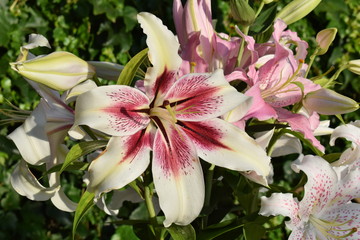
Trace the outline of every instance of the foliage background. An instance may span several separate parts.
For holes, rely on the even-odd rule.
[[[38,50],[37,55],[60,50],[69,51],[86,60],[108,61],[124,64],[133,56],[145,47],[145,37],[136,20],[136,13],[147,10],[159,17],[174,32],[171,8],[172,0],[56,0],[52,1],[42,0],[0,0],[0,99],[1,109],[9,108],[8,101],[24,110],[31,110],[37,105],[39,97],[19,75],[10,69],[9,63],[16,60],[21,45],[26,42],[29,33],[40,33],[47,37],[52,46],[51,50],[44,49]],[[9,179],[15,163],[20,159],[13,143],[5,137],[20,124],[13,122],[0,127],[0,239],[70,239],[72,226],[73,214],[59,211],[49,202],[33,202],[17,194],[10,185]],[[289,26],[313,47],[316,33],[324,28],[333,27],[338,28],[338,33],[332,46],[327,54],[316,60],[312,75],[324,72],[332,66],[336,66],[350,59],[360,59],[360,7],[359,0],[324,0],[317,8],[305,18]],[[118,225],[95,207],[79,225],[77,239],[109,239],[113,240],[124,239],[128,240],[139,239],[136,226]],[[334,86],[337,91],[358,101],[360,100],[360,78],[348,71],[343,71],[338,80],[339,84]],[[212,0],[213,18],[217,20],[216,30],[221,31],[231,31],[231,18],[226,1]],[[147,218],[144,205],[127,202],[121,209],[119,217],[141,220]],[[81,174],[75,172],[66,176],[66,192],[74,201],[78,200],[81,193]],[[283,172],[284,177],[280,180],[293,184],[295,180],[286,162],[291,162],[287,159],[280,159],[281,164],[285,166]],[[265,235],[263,239],[281,239],[288,233],[282,228]],[[359,111],[343,116],[346,122],[359,119]],[[331,118],[331,126],[337,126],[340,122],[335,118]],[[279,8],[290,1],[278,1]]]

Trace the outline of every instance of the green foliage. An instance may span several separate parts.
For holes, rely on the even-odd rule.
[[[145,36],[137,25],[136,14],[141,11],[152,12],[162,19],[170,29],[174,29],[171,12],[172,1],[151,0],[147,1],[133,0],[64,0],[48,1],[20,0],[16,1],[2,0],[0,6],[0,72],[0,103],[4,109],[10,107],[4,103],[6,99],[23,110],[32,110],[38,103],[39,97],[20,76],[10,69],[9,62],[15,62],[20,48],[30,33],[40,33],[48,38],[52,46],[52,51],[59,50],[69,51],[86,60],[109,61],[124,65],[129,62],[129,72],[125,67],[119,78],[121,83],[132,81],[137,73],[130,70],[139,67],[144,61],[146,54],[140,51],[145,48]],[[75,201],[80,201],[80,207],[76,213],[65,213],[55,209],[50,202],[32,202],[18,195],[12,188],[10,182],[10,175],[19,157],[12,142],[4,137],[19,125],[12,124],[0,130],[0,227],[0,239],[71,239],[72,224],[75,215],[76,239],[92,239],[131,240],[156,238],[148,223],[149,215],[144,204],[125,201],[117,216],[108,216],[96,207],[92,207],[93,195],[86,192],[80,199],[82,184],[82,175],[69,175],[64,171],[61,177],[66,194]],[[254,201],[261,187],[249,182],[237,172],[227,171],[221,168],[215,168],[211,199],[210,203],[204,207],[202,214],[193,224],[184,227],[173,226],[166,231],[166,239],[220,239],[284,239],[288,234],[283,225],[283,217],[268,218],[256,216],[260,202]],[[315,70],[308,76],[314,76],[324,72],[333,65],[337,67],[350,59],[360,59],[360,7],[357,0],[325,0],[309,16],[289,26],[289,28],[299,33],[299,37],[309,42],[310,47],[314,47],[316,33],[325,28],[334,27],[338,28],[338,35],[326,54],[315,59]],[[277,8],[290,1],[279,1],[266,6],[256,20],[250,27],[250,32],[258,41],[263,42],[270,38],[271,26]],[[293,192],[301,180],[292,173],[289,159],[276,158],[274,162],[275,170],[281,172],[281,178],[275,178],[270,190],[277,188],[285,192]],[[235,34],[233,20],[230,16],[228,2],[212,0],[214,17],[218,19],[215,29]],[[358,101],[360,97],[360,84],[359,77],[346,70],[339,77],[340,84],[334,85],[337,91]],[[75,170],[81,166],[70,168],[76,159],[106,145],[106,142],[93,141],[84,145],[75,145],[71,150],[61,170]],[[343,116],[345,123],[359,118],[359,112]],[[305,145],[309,142],[299,134],[287,130],[283,130],[300,138]],[[330,161],[336,160],[338,154],[334,148],[335,153],[324,156]],[[38,49],[35,54],[49,53],[48,49]],[[308,144],[310,150],[320,155],[319,151]],[[254,9],[259,6],[259,1],[254,1]],[[202,162],[204,170],[210,167]],[[332,118],[332,124],[336,123],[338,119]],[[265,233],[265,228],[272,230]]]

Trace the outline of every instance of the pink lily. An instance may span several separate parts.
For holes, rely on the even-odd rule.
[[[196,218],[202,209],[204,198],[204,182],[199,157],[213,164],[239,171],[254,171],[263,178],[266,186],[266,176],[270,173],[269,158],[261,147],[243,131],[224,121],[218,117],[248,99],[230,86],[224,77],[222,69],[213,73],[178,75],[181,59],[178,53],[179,45],[175,36],[162,24],[161,20],[148,13],[140,13],[137,18],[147,37],[147,44],[149,48],[149,58],[153,66],[148,68],[144,82],[145,93],[132,87],[119,85],[99,87],[79,96],[75,110],[75,125],[87,125],[112,136],[105,151],[89,165],[89,181],[88,190],[94,192],[97,198],[101,193],[121,188],[137,178],[144,172],[150,163],[150,150],[153,150],[152,167],[153,178],[161,209],[165,215],[164,225],[168,227],[173,223],[181,225],[187,225]]]
[[[184,61],[181,66],[181,70],[183,74],[194,72],[212,72],[217,69],[224,69],[224,74],[228,75],[234,70],[241,40],[239,37],[231,37],[224,33],[217,34],[214,29],[212,23],[211,4],[211,0],[188,0],[184,6],[182,4],[180,0],[175,0],[173,3],[173,15],[178,38],[180,43],[180,55]]]
[[[307,43],[299,39],[296,34],[290,31],[284,31],[287,25],[280,20],[276,20],[274,27],[274,31],[271,42],[256,46],[250,37],[245,38],[248,44],[248,48],[249,52],[253,51],[254,53],[250,55],[253,63],[248,66],[247,79],[243,80],[251,87],[244,94],[253,98],[253,104],[245,116],[238,113],[238,109],[233,110],[231,122],[236,122],[240,117],[242,121],[252,118],[256,118],[260,120],[266,120],[272,118],[276,119],[281,122],[287,122],[290,126],[292,130],[300,132],[316,146],[319,150],[324,151],[324,147],[320,143],[314,136],[312,124],[312,120],[301,114],[293,113],[283,108],[301,102],[303,96],[310,92],[320,89],[321,87],[310,80],[303,77],[306,67],[302,59],[306,58],[306,53]],[[289,47],[288,41],[292,43],[296,42],[298,50],[295,55]],[[241,126],[241,122],[236,124]]]
[[[275,215],[282,215],[290,218],[285,225],[293,231],[288,239],[307,239],[311,240],[320,239],[359,239],[360,235],[360,221],[359,217],[360,211],[360,204],[352,203],[351,200],[360,196],[360,189],[358,185],[360,178],[360,169],[355,169],[351,171],[345,176],[340,178],[336,171],[331,167],[329,163],[320,157],[308,155],[303,158],[300,163],[293,164],[293,168],[296,172],[303,171],[307,176],[308,181],[305,185],[305,195],[299,203],[290,193],[273,193],[270,198],[264,197],[261,198],[261,208],[259,214],[266,216]]]

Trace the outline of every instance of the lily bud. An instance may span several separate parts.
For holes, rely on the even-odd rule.
[[[360,59],[355,59],[357,60],[353,60],[349,61],[348,66],[348,70],[358,75],[360,75]]]
[[[316,41],[318,45],[319,49],[319,50],[317,53],[317,55],[322,55],[326,53],[329,47],[333,41],[336,35],[337,31],[337,29],[335,28],[330,28],[322,30],[317,34],[316,39]]]
[[[231,13],[234,19],[242,25],[244,26],[248,26],[252,24],[255,20],[255,12],[245,0],[230,0],[230,5]]]
[[[263,0],[264,5],[265,4],[269,4],[273,2],[275,0]]]
[[[314,111],[320,114],[327,115],[332,115],[343,114],[355,111],[360,108],[357,102],[350,98],[340,94],[334,91],[329,89],[321,88],[321,89],[307,94],[303,101],[303,105],[306,109],[310,111]]]
[[[43,56],[39,56],[29,60],[10,63],[11,67],[25,78],[45,85],[56,90],[64,91],[70,89],[79,83],[93,77],[95,73],[95,71],[93,67],[85,61],[74,55],[68,52],[61,52],[56,52]]]
[[[278,13],[277,18],[281,19],[288,25],[297,21],[301,19],[311,12],[321,1],[322,0],[293,0],[288,4]]]

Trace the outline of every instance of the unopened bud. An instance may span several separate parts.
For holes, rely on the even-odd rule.
[[[61,52],[56,52],[43,56],[39,56],[29,60],[10,63],[11,67],[25,78],[45,85],[56,90],[64,91],[70,89],[82,81],[92,78],[96,72],[93,67],[85,61],[74,55],[68,52]]]
[[[314,111],[320,114],[327,115],[332,115],[343,114],[355,111],[360,108],[357,102],[350,98],[340,94],[334,91],[329,89],[321,88],[321,89],[311,92],[307,94],[303,101],[303,105],[306,109],[310,111]]]
[[[322,1],[320,0],[293,0],[288,4],[278,13],[277,18],[281,19],[288,25],[297,21],[301,19],[314,10],[317,5]]]
[[[329,47],[333,41],[336,35],[337,31],[337,29],[335,28],[330,28],[322,30],[317,34],[316,39],[316,41],[318,45],[319,49],[319,50],[317,53],[317,55],[322,55],[326,53]]]
[[[360,59],[355,59],[357,60],[353,60],[349,61],[348,66],[348,70],[358,75],[360,75]]]
[[[255,20],[255,13],[254,11],[248,3],[244,0],[230,0],[230,3],[231,13],[234,19],[240,24],[244,26],[248,26],[252,24]]]

